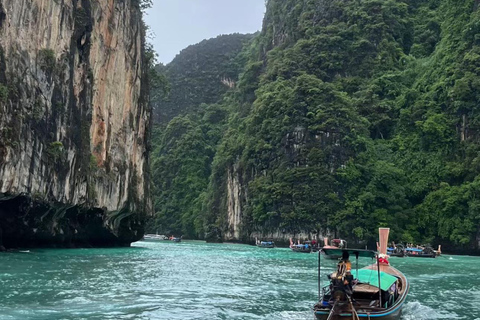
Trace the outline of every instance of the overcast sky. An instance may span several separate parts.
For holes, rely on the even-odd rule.
[[[151,41],[159,56],[159,62],[168,63],[183,49],[190,45],[195,44],[203,40],[215,37],[221,34],[240,33],[252,33],[261,29],[265,7],[265,0],[153,0],[154,6],[147,11],[146,21],[155,35]]]

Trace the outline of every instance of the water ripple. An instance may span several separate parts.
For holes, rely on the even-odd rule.
[[[109,249],[47,250],[32,250],[28,253],[9,253],[0,255],[0,320],[22,319],[33,320],[60,319],[64,320],[75,319],[158,319],[178,320],[192,319],[265,320],[312,320],[311,308],[317,297],[317,262],[315,254],[296,254],[287,249],[263,249],[249,246],[192,242],[173,243],[163,242],[137,242],[133,248]],[[392,259],[393,263],[408,276],[411,282],[411,294],[405,308],[403,320],[464,319],[480,320],[480,281],[477,276],[480,259],[467,257],[450,257],[435,259]],[[334,271],[336,262],[324,260],[321,267],[325,274]],[[371,263],[369,259],[361,261],[361,266]],[[462,267],[462,274],[457,272],[460,263]],[[321,284],[327,284],[325,277]]]

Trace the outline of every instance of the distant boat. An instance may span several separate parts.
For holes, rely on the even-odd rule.
[[[297,244],[296,245],[293,241],[291,237],[290,239],[290,246],[289,246],[292,251],[300,253],[306,253],[317,252],[318,250],[318,246],[316,242],[312,241],[305,241],[301,244],[299,240]]]
[[[400,245],[395,245],[393,242],[393,246],[387,248],[387,254],[392,257],[405,257],[406,255],[405,249],[403,245],[399,244]]]
[[[173,242],[178,242],[176,243],[181,242],[182,239],[180,238],[174,237],[171,239]]]
[[[290,247],[292,251],[300,253],[311,253],[312,251],[312,246],[311,242],[307,241],[302,244],[291,244]]]
[[[341,258],[341,253],[339,254],[331,253],[334,251],[329,251],[323,250],[324,249],[346,249],[347,247],[347,241],[342,239],[333,239],[329,245],[328,241],[328,238],[324,238],[324,245],[322,251],[325,256],[325,258],[330,259],[337,260]]]
[[[410,257],[421,258],[435,258],[437,257],[437,253],[430,247],[420,248],[416,248],[408,247],[406,249],[405,248],[406,256]]]
[[[313,308],[316,319],[321,320],[350,320],[369,319],[400,320],[403,307],[409,291],[409,283],[404,274],[390,265],[386,254],[389,229],[380,228],[380,251],[378,255],[375,251],[351,249],[338,249],[324,248],[325,253],[329,255],[341,255],[347,260],[338,264],[337,272],[328,275],[330,284],[322,288],[320,284],[321,270],[320,256],[319,254],[318,273],[319,301]],[[376,263],[365,268],[358,269],[358,257],[376,258]],[[356,269],[349,272],[347,255],[356,258]]]
[[[145,234],[143,238],[143,240],[169,240],[169,238],[163,235],[153,234]]]
[[[272,241],[259,241],[257,238],[256,240],[256,245],[257,247],[266,248],[274,248],[275,246],[274,242]]]

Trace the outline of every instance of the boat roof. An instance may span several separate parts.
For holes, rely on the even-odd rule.
[[[352,272],[356,279],[361,283],[370,285],[379,288],[379,280],[378,271],[371,269],[360,269]],[[398,279],[394,276],[385,272],[380,272],[380,289],[384,291],[388,290]]]
[[[337,255],[342,256],[343,252],[348,252],[351,257],[355,256],[356,257],[358,253],[358,257],[365,257],[372,258],[376,257],[376,252],[371,250],[353,249],[349,249],[329,248],[323,248],[324,253],[330,255]]]
[[[406,248],[406,251],[420,252],[424,251],[422,249],[414,248]]]

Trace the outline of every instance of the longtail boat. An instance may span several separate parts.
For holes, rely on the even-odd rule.
[[[380,247],[378,255],[375,251],[351,249],[324,249],[330,254],[341,254],[343,260],[339,262],[337,272],[328,276],[330,284],[321,289],[321,259],[319,254],[318,269],[319,302],[313,308],[316,319],[323,320],[345,320],[350,319],[357,320],[361,318],[368,319],[399,320],[401,316],[402,310],[409,291],[409,283],[405,275],[390,265],[386,254],[389,228],[380,228]],[[358,268],[358,259],[361,257],[376,259],[376,263],[361,269]],[[348,256],[356,256],[356,271],[348,271],[351,266]]]
[[[434,250],[435,253],[438,258],[439,255],[440,257],[442,253],[441,249],[441,245],[439,245],[437,250]]]
[[[274,248],[275,246],[274,242],[272,241],[259,241],[257,238],[256,241],[256,246],[262,248]]]
[[[415,248],[407,247],[406,250],[406,254],[408,257],[425,258],[435,258],[437,257],[437,253],[430,247],[420,248]]]
[[[311,241],[306,241],[302,243],[300,243],[300,240],[296,245],[290,237],[290,246],[289,246],[292,251],[300,253],[311,253],[314,249],[314,247]]]
[[[333,239],[329,245],[328,240],[328,238],[324,238],[324,245],[321,250],[324,255],[327,259],[337,260],[341,258],[341,253],[339,254],[334,254],[329,251],[330,250],[325,251],[324,249],[342,249],[347,248],[347,243],[345,240],[341,239]]]
[[[405,249],[403,245],[399,244],[400,245],[395,245],[395,243],[393,243],[392,247],[388,247],[387,250],[387,254],[392,257],[405,257],[406,255]]]

